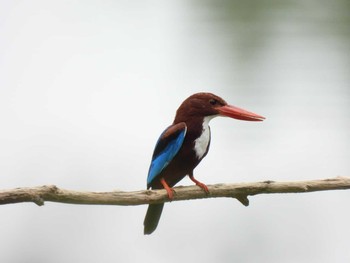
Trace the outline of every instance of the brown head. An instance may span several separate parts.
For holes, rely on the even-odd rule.
[[[262,116],[231,105],[227,104],[227,102],[220,97],[211,93],[196,93],[187,98],[180,106],[177,111],[174,123],[185,122],[195,118],[203,118],[209,116],[215,117],[216,116],[224,116],[233,118],[241,120],[252,121],[263,121],[265,118]]]

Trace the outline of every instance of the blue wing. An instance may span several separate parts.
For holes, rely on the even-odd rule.
[[[161,135],[158,140],[153,154],[151,163],[148,174],[147,181],[147,188],[150,188],[151,184],[163,170],[171,161],[179,151],[183,143],[186,133],[187,129],[186,124],[184,122],[169,126]]]

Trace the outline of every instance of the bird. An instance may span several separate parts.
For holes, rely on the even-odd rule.
[[[173,123],[163,131],[156,144],[149,169],[147,179],[147,189],[165,189],[169,200],[174,199],[174,191],[172,188],[180,181],[187,176],[206,193],[209,194],[209,189],[205,184],[195,179],[193,172],[195,168],[207,154],[210,146],[211,134],[209,124],[210,120],[218,116],[228,117],[240,120],[251,121],[263,121],[265,117],[228,104],[225,100],[218,96],[211,93],[201,92],[192,95],[185,99],[177,110]],[[149,204],[144,221],[144,234],[148,235],[154,232],[158,225],[164,205],[164,203],[157,204]]]

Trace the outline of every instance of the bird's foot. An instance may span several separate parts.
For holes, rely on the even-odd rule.
[[[198,182],[197,184],[196,182],[196,185],[203,189],[206,193],[207,194],[209,194],[209,190],[207,186],[208,185],[203,184],[205,183]]]
[[[173,200],[174,198],[174,190],[171,188],[167,188],[169,189],[166,189],[169,200]]]
[[[191,175],[189,176],[192,181],[198,186],[203,189],[206,193],[207,194],[209,194],[209,190],[207,186],[208,185],[206,185],[203,183],[195,179],[193,175]]]
[[[165,178],[161,178],[160,181],[166,191],[167,191],[168,197],[171,201],[172,200],[174,199],[174,190],[168,186],[168,185],[164,179]]]

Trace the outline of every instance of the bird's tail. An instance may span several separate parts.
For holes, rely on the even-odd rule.
[[[144,221],[144,234],[146,235],[150,234],[155,231],[159,222],[164,205],[164,203],[160,203],[162,204],[153,204],[149,205],[147,211]]]

